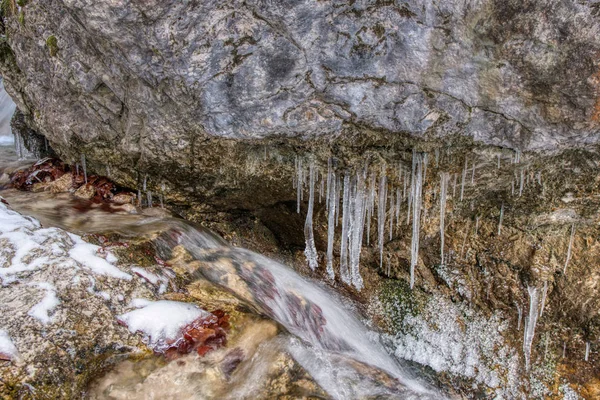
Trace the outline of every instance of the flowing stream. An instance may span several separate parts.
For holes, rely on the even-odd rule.
[[[17,212],[36,217],[46,226],[55,226],[77,233],[115,233],[130,238],[143,237],[151,238],[162,258],[169,259],[175,247],[183,247],[195,262],[189,263],[189,272],[195,277],[226,290],[247,305],[258,316],[272,320],[280,327],[281,333],[256,339],[261,335],[245,332],[240,337],[256,337],[247,341],[254,355],[234,376],[225,389],[199,378],[198,369],[210,370],[210,361],[225,358],[222,349],[198,362],[192,362],[188,357],[184,363],[142,362],[127,361],[106,377],[111,383],[99,382],[91,393],[91,398],[107,398],[93,393],[103,393],[111,387],[111,398],[164,398],[160,393],[177,393],[175,398],[251,398],[253,392],[252,385],[261,379],[261,371],[282,352],[289,354],[318,384],[330,397],[338,399],[370,398],[435,399],[444,397],[386,351],[377,333],[367,327],[346,300],[323,283],[304,277],[285,265],[249,250],[230,246],[217,235],[202,227],[173,216],[159,208],[127,210],[74,198],[69,194],[30,193],[7,189],[0,193]],[[189,380],[196,377],[192,386],[196,388],[181,392],[175,387],[182,382],[182,374]],[[186,365],[174,373],[172,369]],[[118,385],[120,393],[113,391]]]

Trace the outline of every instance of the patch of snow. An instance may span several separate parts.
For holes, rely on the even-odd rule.
[[[581,399],[581,398],[578,393],[574,390],[567,384],[564,384],[559,387],[560,392],[563,394],[563,400],[577,400]]]
[[[8,357],[11,359],[18,359],[19,355],[18,351],[16,347],[13,343],[10,337],[6,331],[0,329],[0,354]]]
[[[192,304],[182,302],[162,300],[155,302],[143,299],[134,299],[131,304],[140,308],[118,316],[118,320],[125,323],[131,333],[140,332],[144,334],[147,344],[155,350],[159,350],[166,346],[167,341],[177,339],[184,327],[200,317],[208,317],[210,313]]]
[[[42,300],[31,308],[28,312],[28,315],[39,320],[42,324],[46,325],[52,322],[52,316],[49,314],[61,303],[56,295],[56,288],[49,283],[45,282],[38,282],[40,283],[32,284],[46,291],[46,293]]]
[[[159,276],[143,268],[139,267],[132,267],[131,270],[134,273],[138,275],[154,285],[158,284],[160,280]]]
[[[121,279],[129,280],[133,279],[131,275],[122,271],[105,259],[98,256],[97,253],[100,247],[86,242],[78,236],[70,233],[69,234],[74,243],[74,247],[69,251],[69,255],[78,262],[82,264],[97,274],[102,275],[110,276]],[[114,256],[109,258],[112,260]]]

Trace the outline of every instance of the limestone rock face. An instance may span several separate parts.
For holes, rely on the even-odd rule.
[[[201,149],[206,137],[243,138],[338,136],[350,125],[384,130],[391,135],[408,134],[418,137],[434,137],[461,134],[489,144],[526,149],[546,149],[597,142],[599,132],[597,99],[600,86],[598,55],[600,48],[598,4],[594,2],[476,0],[465,2],[401,1],[311,1],[143,1],[33,0],[21,8],[22,17],[10,16],[6,22],[7,42],[14,54],[14,63],[5,61],[2,70],[7,88],[19,106],[58,149],[69,150],[78,142],[109,141],[113,149],[131,157],[163,157],[182,164]]]

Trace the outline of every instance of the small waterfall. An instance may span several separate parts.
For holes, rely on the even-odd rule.
[[[331,167],[331,160],[330,158],[328,163],[327,192],[328,225],[327,264],[327,274],[332,281],[335,277],[335,273],[333,267],[333,252],[335,229],[336,201],[336,178]]]

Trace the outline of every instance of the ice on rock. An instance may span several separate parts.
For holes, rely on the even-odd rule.
[[[499,235],[501,234],[503,218],[504,214],[504,204],[502,203],[500,211],[499,223],[498,224],[497,234]]]
[[[146,343],[157,352],[165,349],[170,346],[168,342],[177,339],[181,334],[181,332],[184,327],[200,317],[208,317],[210,313],[192,304],[181,302],[164,300],[156,301],[150,301],[143,299],[137,299],[130,304],[137,309],[118,316],[118,320],[126,325],[131,333],[141,332],[145,337]]]

